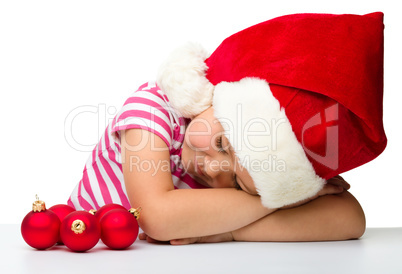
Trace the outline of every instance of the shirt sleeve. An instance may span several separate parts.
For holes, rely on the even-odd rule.
[[[148,83],[143,85],[131,96],[127,99],[122,108],[113,120],[111,132],[114,139],[120,143],[120,131],[130,129],[143,129],[153,133],[160,137],[166,144],[169,149],[171,148],[173,135],[174,121],[172,121],[172,116],[170,112],[168,103],[165,100],[159,88],[154,83]]]

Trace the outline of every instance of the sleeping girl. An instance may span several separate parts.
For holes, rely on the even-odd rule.
[[[209,56],[199,45],[190,44],[175,51],[160,68],[156,82],[147,82],[131,95],[106,129],[104,134],[90,156],[84,170],[82,178],[67,203],[77,209],[97,209],[107,203],[117,203],[129,208],[142,208],[139,224],[143,232],[139,238],[150,242],[168,241],[172,244],[186,244],[200,242],[245,241],[311,241],[358,239],[365,231],[364,212],[356,199],[348,191],[350,185],[338,175],[372,160],[384,150],[387,141],[382,126],[382,68],[382,19],[382,13],[363,15],[344,15],[297,14],[276,18],[253,26],[229,37]],[[282,32],[290,27],[293,32]]]

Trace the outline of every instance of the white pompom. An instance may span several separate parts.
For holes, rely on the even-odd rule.
[[[181,113],[184,117],[193,118],[205,110],[212,105],[212,101],[214,86],[210,83],[206,77],[206,72],[208,68],[204,61],[209,55],[203,47],[195,43],[189,43],[184,46],[177,49],[171,53],[167,60],[163,63],[159,69],[157,77],[157,84],[167,95],[172,106]]]

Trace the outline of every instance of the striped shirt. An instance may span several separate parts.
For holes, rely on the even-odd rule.
[[[107,127],[99,142],[95,147],[86,164],[84,169],[82,178],[73,191],[68,201],[68,204],[78,210],[83,210],[98,209],[105,204],[114,203],[120,204],[128,209],[131,207],[128,199],[123,177],[122,166],[121,143],[120,136],[122,131],[129,129],[142,129],[150,131],[160,137],[166,144],[169,149],[170,155],[170,166],[172,174],[173,183],[175,188],[205,188],[202,185],[197,183],[190,175],[185,172],[181,163],[181,153],[185,130],[189,121],[172,109],[166,94],[154,83],[150,82],[143,85],[127,99],[122,108]]]

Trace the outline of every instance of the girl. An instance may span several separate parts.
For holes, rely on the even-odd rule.
[[[157,81],[144,84],[129,98],[109,126],[87,162],[82,179],[71,195],[68,203],[78,209],[88,210],[109,203],[119,203],[126,207],[142,208],[139,224],[144,232],[139,238],[151,241],[168,241],[172,244],[185,244],[197,242],[246,241],[309,241],[358,239],[365,231],[365,219],[363,211],[356,199],[347,191],[350,185],[337,175],[374,159],[385,148],[386,140],[382,125],[382,14],[376,13],[363,16],[302,14],[286,16],[267,21],[242,31],[226,39],[209,58],[198,46],[191,46],[177,50],[161,68]],[[276,167],[263,168],[270,158],[283,164]]]
[[[209,108],[190,122],[171,110],[167,96],[153,83],[148,83],[141,86],[126,102],[121,110],[109,126],[87,162],[82,179],[75,189],[69,200],[68,204],[78,209],[88,210],[109,203],[119,203],[126,207],[142,208],[139,225],[146,234],[139,235],[141,239],[169,241],[173,244],[180,244],[198,241],[214,242],[231,240],[248,241],[295,241],[340,240],[360,237],[364,231],[365,221],[363,212],[359,204],[351,194],[345,190],[350,186],[339,177],[330,180],[309,204],[307,200],[280,210],[265,208],[261,203],[247,170],[241,168],[227,140],[223,135],[223,128],[213,115],[213,107]]]

